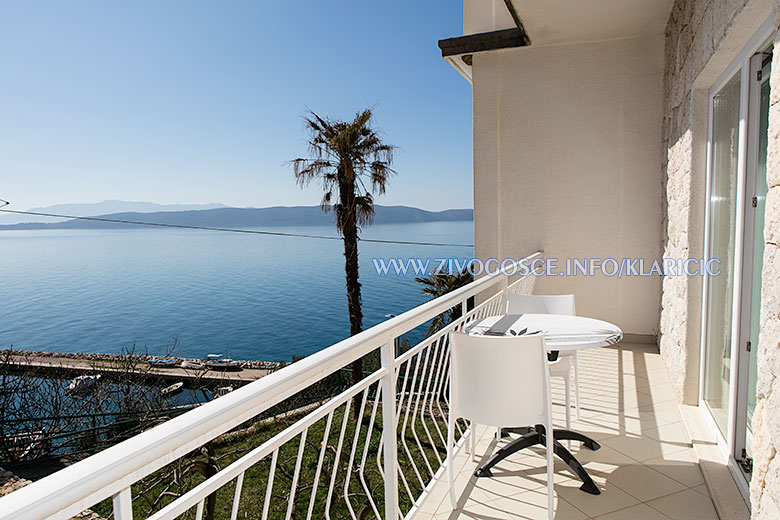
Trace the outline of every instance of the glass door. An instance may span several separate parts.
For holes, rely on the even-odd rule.
[[[751,57],[751,79],[748,115],[748,155],[745,198],[744,235],[742,315],[740,339],[745,348],[740,351],[740,375],[734,455],[748,480],[752,471],[752,421],[756,403],[757,369],[757,351],[759,336],[762,276],[764,248],[764,226],[766,197],[768,189],[766,178],[768,134],[768,119],[770,100],[770,89],[769,82],[772,52],[766,51]]]
[[[703,388],[702,397],[723,437],[727,437],[731,388],[732,329],[736,227],[737,183],[739,164],[741,83],[741,74],[739,70],[712,98],[711,113],[710,184],[708,206],[709,217],[707,258],[717,262],[720,274],[707,277],[706,317]]]

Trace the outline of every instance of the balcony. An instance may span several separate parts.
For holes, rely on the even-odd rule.
[[[407,312],[60,471],[0,499],[0,520],[68,519],[90,507],[117,520],[192,518],[356,518],[546,518],[544,458],[541,451],[526,450],[496,466],[493,478],[471,478],[476,463],[464,452],[470,435],[478,435],[478,454],[485,455],[497,446],[493,432],[458,422],[456,458],[458,507],[452,512],[447,494],[445,445],[448,404],[449,332],[485,316],[500,314],[510,292],[530,293],[535,276],[509,277],[500,274],[487,277]],[[603,444],[597,452],[571,448],[602,490],[600,497],[584,494],[565,465],[556,467],[556,519],[600,518],[615,519],[717,518],[690,446],[665,369],[654,345],[618,345],[581,354],[582,416],[572,426]],[[398,338],[452,307],[465,308],[472,297],[478,302],[465,315],[416,345],[407,346]],[[373,367],[358,384],[323,394],[334,374],[369,353]],[[210,471],[181,483],[185,470],[204,463],[196,458],[229,438],[235,441]],[[563,422],[562,383],[556,387],[556,421]],[[318,397],[294,409],[279,407],[302,395]],[[163,490],[150,500],[150,490]]]

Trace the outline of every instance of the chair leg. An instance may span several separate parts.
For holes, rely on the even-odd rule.
[[[453,511],[456,509],[457,503],[455,495],[454,478],[454,472],[453,468],[454,458],[453,448],[454,444],[454,422],[450,413],[448,420],[447,449],[447,470],[450,498]]]
[[[464,436],[470,436],[472,431],[473,431],[473,425],[470,421],[468,428],[464,434]],[[471,452],[471,447],[470,442],[466,444],[465,449],[466,454],[470,454]]]
[[[571,379],[570,374],[567,374],[567,377],[564,378],[565,386],[565,412],[566,430],[571,430]],[[571,450],[571,441],[568,441],[568,449]]]
[[[575,350],[574,359],[574,380],[575,398],[576,414],[577,420],[581,420],[581,411],[580,413],[581,405],[580,401],[579,378],[578,354]]]
[[[571,429],[571,388],[570,377],[564,378],[565,388],[565,411],[566,429],[569,430]]]
[[[554,446],[554,439],[551,418],[548,418],[546,427],[547,429],[545,437],[546,443],[547,476],[548,511],[548,520],[553,520],[554,514],[554,462],[553,458]]]
[[[473,421],[471,421],[470,445],[470,452],[472,461],[476,459],[475,447],[476,443],[476,423]]]

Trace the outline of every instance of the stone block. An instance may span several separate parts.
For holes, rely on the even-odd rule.
[[[770,243],[780,245],[780,185],[770,188],[767,194],[766,203],[764,231],[764,239],[765,243]]]

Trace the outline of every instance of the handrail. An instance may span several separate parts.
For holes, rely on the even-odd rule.
[[[0,499],[0,520],[41,519],[68,519],[102,500],[113,496],[116,504],[129,496],[129,489],[132,484],[226,432],[236,427],[379,347],[392,343],[394,339],[500,282],[505,289],[507,276],[500,273],[490,276],[485,276],[461,288],[423,304],[320,351],[236,390],[61,470],[14,492]],[[527,262],[543,255],[540,251],[516,263]]]
[[[343,392],[325,405],[288,427],[276,437],[270,439],[243,456],[231,465],[206,480],[180,497],[179,501],[172,503],[148,519],[151,520],[182,515],[198,501],[198,496],[212,493],[247,469],[254,463],[271,453],[278,445],[290,440],[299,434],[303,429],[319,420],[348,400],[358,391],[362,391],[377,381],[387,373],[384,369],[374,373],[369,377]]]

